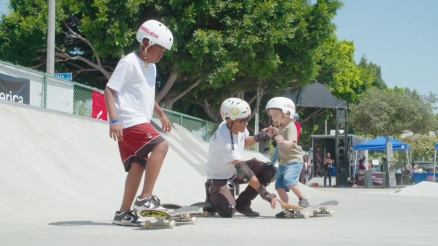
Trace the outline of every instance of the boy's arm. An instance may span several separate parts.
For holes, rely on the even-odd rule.
[[[154,111],[158,116],[161,122],[162,128],[162,129],[165,133],[169,133],[171,130],[171,124],[164,112],[155,100],[154,103]]]
[[[250,136],[245,139],[245,143],[244,145],[245,147],[250,146],[255,144],[256,142],[253,136]]]
[[[288,140],[287,140],[283,137],[285,136],[277,135],[276,140],[281,147],[290,149],[293,148],[298,149],[297,140],[296,142],[297,136],[297,132],[294,123],[292,127],[288,129],[287,136]]]
[[[253,145],[261,140],[266,140],[271,138],[273,134],[273,129],[271,126],[267,128],[263,128],[265,129],[261,130],[261,132],[266,132],[264,133],[259,133],[254,136],[249,136],[245,139],[245,143],[244,145],[245,147]],[[259,140],[257,141],[256,142],[256,137]]]
[[[118,120],[115,105],[115,97],[117,92],[112,89],[108,87],[106,87],[104,91],[104,97],[106,105],[109,115],[110,119],[110,123],[111,122],[115,120]],[[122,128],[120,124],[121,123],[117,121],[117,122],[110,124],[110,138],[112,138],[116,141],[122,141],[123,139],[123,133]]]

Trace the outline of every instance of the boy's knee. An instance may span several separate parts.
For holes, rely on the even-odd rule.
[[[156,148],[160,149],[158,150],[165,152],[163,153],[167,153],[167,152],[169,148],[169,145],[167,141],[164,141],[160,143]]]
[[[229,204],[227,205],[221,205],[215,206],[215,209],[219,216],[223,217],[224,218],[229,218],[233,217],[233,216],[236,212],[235,206]]]

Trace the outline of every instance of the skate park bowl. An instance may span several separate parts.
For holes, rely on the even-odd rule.
[[[3,214],[0,223],[0,245],[119,245],[125,243],[150,243],[154,245],[173,243],[180,245],[245,245],[288,244],[292,242],[307,245],[370,245],[374,244],[403,245],[436,245],[434,230],[438,222],[438,215],[427,212],[438,206],[438,198],[430,196],[412,196],[413,191],[397,194],[394,189],[313,188],[300,184],[301,189],[311,204],[332,200],[341,201],[334,216],[319,216],[306,219],[276,219],[275,214],[281,211],[279,204],[273,211],[267,202],[258,197],[252,203],[252,208],[261,213],[260,217],[250,218],[237,213],[233,218],[207,217],[198,216],[196,225],[177,223],[175,229],[163,228],[125,227],[112,225],[113,213],[120,208],[126,175],[121,163],[117,143],[109,137],[109,128],[107,122],[0,100],[0,208]],[[205,197],[204,184],[206,178],[204,169],[208,151],[208,143],[199,140],[183,127],[173,123],[172,132],[163,136],[169,144],[169,149],[153,192],[164,202],[187,204],[204,201]],[[257,158],[264,161],[262,154],[245,149],[244,159]],[[290,203],[297,204],[297,198],[289,192]],[[160,130],[160,121],[154,118],[153,125]],[[270,184],[267,189],[271,192],[275,192],[274,184]],[[228,233],[222,232],[225,227]],[[246,187],[242,184],[241,191]]]

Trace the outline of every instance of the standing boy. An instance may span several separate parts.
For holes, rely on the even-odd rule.
[[[299,200],[298,206],[307,207],[309,204],[307,200],[298,185],[299,176],[303,167],[303,156],[301,150],[297,144],[297,130],[295,125],[292,120],[295,114],[295,105],[291,99],[283,97],[275,97],[268,101],[266,108],[266,110],[271,117],[274,125],[278,126],[277,136],[274,138],[277,143],[279,158],[279,165],[275,187],[281,200],[286,203],[289,203],[289,198],[286,192],[292,190]],[[282,211],[275,216],[279,218],[285,217],[286,214]]]
[[[118,141],[119,150],[122,162],[127,175],[122,203],[120,209],[115,213],[113,224],[121,225],[140,226],[139,218],[135,210],[150,209],[163,209],[160,205],[160,200],[152,193],[163,162],[168,150],[168,144],[150,123],[154,111],[158,116],[162,125],[162,130],[166,133],[171,131],[171,124],[155,100],[156,68],[154,63],[158,62],[162,57],[165,50],[170,50],[173,43],[173,35],[165,25],[155,20],[148,20],[142,24],[137,33],[136,37],[140,45],[139,50],[131,53],[120,60],[105,89],[105,100],[110,119],[110,137]],[[145,172],[145,177],[141,194],[135,197],[143,176]],[[130,208],[135,198],[134,211]]]

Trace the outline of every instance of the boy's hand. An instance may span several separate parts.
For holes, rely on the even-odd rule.
[[[275,135],[276,133],[277,135],[278,130],[277,128],[270,126],[268,127],[263,129],[262,131],[266,131],[269,137],[271,137]]]
[[[274,136],[276,137],[274,138],[277,143],[279,144],[284,142],[285,141],[283,136],[281,135],[276,135],[278,136]]]
[[[164,114],[161,115],[163,116],[159,116],[160,122],[161,120],[162,130],[166,133],[170,133],[171,131],[171,124],[166,115]]]
[[[275,198],[271,200],[271,208],[274,209],[275,209],[277,201],[279,204],[284,204],[284,202],[279,198]]]
[[[121,126],[119,122],[117,122],[115,123],[110,125],[110,132],[109,135],[111,136],[109,137],[114,139],[114,141],[123,141],[123,131]]]

